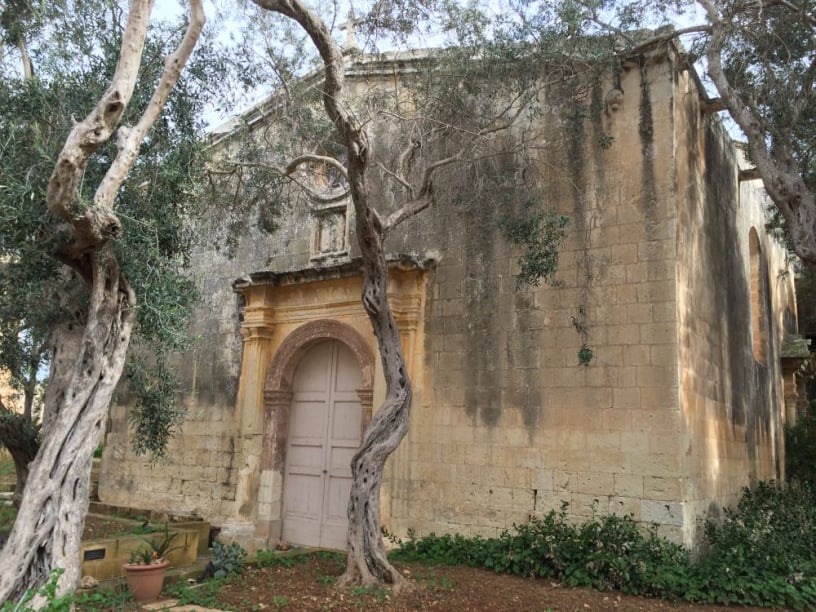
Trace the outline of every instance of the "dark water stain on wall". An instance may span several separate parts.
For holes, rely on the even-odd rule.
[[[461,233],[463,267],[462,292],[463,316],[466,320],[465,339],[465,410],[475,423],[477,419],[487,426],[497,425],[501,412],[501,384],[499,332],[499,282],[496,267],[497,213],[496,204],[483,197],[477,200],[456,202],[456,207],[460,214],[469,217],[467,230]],[[473,175],[474,183],[479,179]],[[478,172],[475,168],[470,172]]]
[[[707,276],[716,285],[708,288],[713,304],[713,312],[720,314],[719,344],[722,351],[718,364],[720,389],[730,389],[730,397],[719,398],[731,407],[728,415],[733,426],[744,426],[746,448],[749,459],[749,475],[753,480],[757,475],[758,449],[769,442],[772,429],[772,398],[776,392],[776,381],[770,366],[779,360],[778,349],[773,341],[767,344],[765,364],[755,359],[751,339],[751,323],[753,315],[750,299],[750,280],[746,277],[739,247],[748,237],[739,235],[736,219],[739,194],[737,181],[717,130],[709,128],[705,133],[704,151],[706,170],[706,204],[702,209],[703,265],[708,267]],[[760,274],[761,291],[765,298],[764,319],[760,324],[768,332],[765,337],[771,337],[773,332],[772,309],[767,261],[762,250]]]
[[[540,342],[540,331],[532,328],[532,315],[533,301],[532,294],[525,292],[517,292],[514,297],[514,310],[515,322],[512,333],[508,333],[506,350],[507,358],[507,366],[515,375],[509,376],[507,395],[513,405],[517,406],[521,413],[523,422],[532,438],[541,417],[541,397],[539,366],[537,358]]]
[[[653,111],[649,78],[645,60],[641,56],[640,61],[640,82],[639,121],[638,128],[641,146],[641,161],[642,171],[641,184],[645,231],[647,237],[652,237],[657,224],[656,210],[658,203],[657,199],[655,169],[654,164],[655,157],[654,126]]]

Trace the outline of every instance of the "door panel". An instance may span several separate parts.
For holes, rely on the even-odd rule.
[[[347,519],[346,512],[351,485],[350,461],[360,442],[362,410],[356,390],[361,385],[362,377],[354,355],[340,342],[326,341],[311,348],[299,364],[293,380],[293,392],[284,476],[283,539],[302,545],[344,549],[346,545]]]

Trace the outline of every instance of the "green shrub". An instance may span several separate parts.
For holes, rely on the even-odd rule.
[[[759,483],[754,489],[745,489],[736,510],[726,510],[724,519],[721,523],[707,522],[705,533],[708,550],[694,567],[684,598],[702,602],[780,607],[813,608],[816,604],[816,559],[812,553],[816,548],[816,497],[809,486],[797,483],[788,486],[771,483]]]
[[[777,486],[772,483],[762,483],[752,490],[745,490],[737,509],[726,512],[720,524],[708,522],[705,527],[707,551],[696,561],[680,546],[658,536],[654,528],[643,530],[629,517],[606,516],[576,526],[567,520],[566,507],[504,532],[497,538],[465,538],[459,535],[429,536],[418,539],[412,534],[390,555],[397,560],[480,567],[527,577],[551,577],[573,586],[590,586],[600,590],[615,589],[628,594],[647,595],[700,602],[809,609],[816,607],[816,562],[812,551],[816,550],[816,498],[807,486]]]
[[[245,560],[247,553],[238,543],[223,544],[215,540],[212,550],[212,563],[215,568],[214,573],[214,578],[225,578],[231,576],[243,574]]]
[[[816,487],[816,416],[800,416],[795,425],[785,427],[785,452],[786,474],[789,480],[793,480]]]
[[[504,531],[498,538],[465,538],[459,535],[430,536],[420,539],[411,537],[391,554],[394,559],[481,567],[528,577],[549,577],[559,579],[572,586],[591,586],[600,590],[615,589],[634,594],[670,595],[685,576],[689,563],[688,554],[681,547],[658,537],[653,530],[644,534],[630,517],[608,516],[576,526],[568,522],[565,503],[560,512],[551,511],[542,519],[532,519],[530,523],[515,526],[513,532]]]

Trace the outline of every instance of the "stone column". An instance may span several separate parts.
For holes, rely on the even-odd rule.
[[[358,388],[357,393],[362,407],[361,420],[361,437],[373,416],[373,388]]]
[[[255,535],[255,521],[257,514],[265,422],[264,413],[264,383],[268,365],[272,357],[274,329],[272,308],[267,304],[265,288],[261,287],[248,287],[243,291],[246,301],[241,332],[243,339],[243,349],[238,391],[235,410],[237,436],[236,440],[235,465],[237,469],[235,512],[232,519],[225,522],[222,531],[224,537],[238,542],[251,552],[264,545]]]
[[[281,539],[282,525],[282,488],[285,447],[288,436],[288,428],[292,394],[291,390],[266,390],[265,395],[265,414],[267,426],[264,431],[261,461],[260,484],[258,495],[258,510],[255,531],[256,537],[263,539],[268,547]]]

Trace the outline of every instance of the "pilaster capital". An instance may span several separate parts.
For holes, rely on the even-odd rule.
[[[268,340],[272,338],[275,326],[271,309],[264,307],[246,307],[244,311],[243,321],[241,325],[240,332],[245,342],[253,340]]]
[[[371,407],[373,403],[373,388],[358,388],[356,391],[362,405],[366,407]]]

